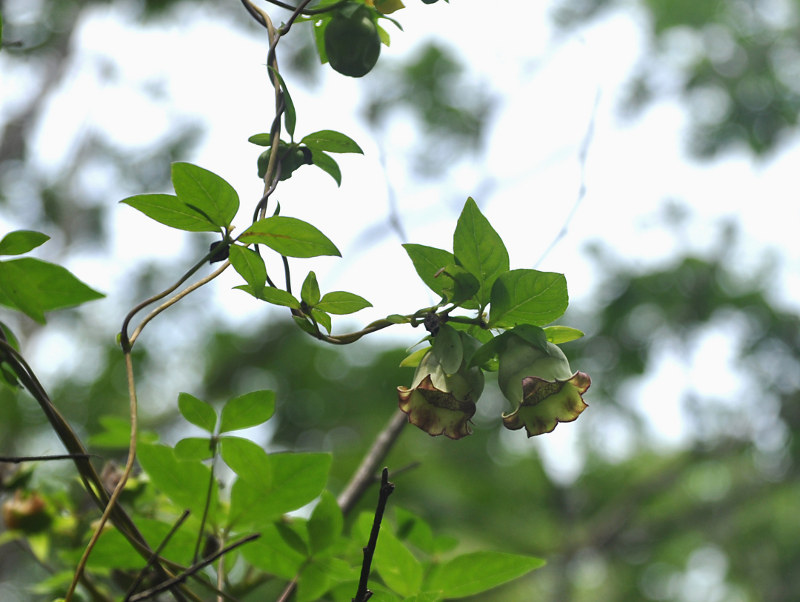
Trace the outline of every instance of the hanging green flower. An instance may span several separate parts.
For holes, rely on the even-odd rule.
[[[499,356],[498,382],[502,392],[515,409],[509,414],[503,414],[504,425],[513,431],[525,427],[528,437],[553,431],[558,423],[574,421],[587,406],[582,397],[591,384],[591,379],[585,372],[572,373],[567,358],[557,345],[547,342],[545,350],[531,344],[517,336],[510,336]]]
[[[476,409],[475,403],[481,395],[484,385],[484,375],[479,367],[467,368],[466,356],[455,373],[448,374],[442,366],[441,360],[433,350],[426,353],[418,365],[411,388],[398,387],[399,408],[409,416],[409,421],[432,436],[445,435],[452,439],[459,439],[472,433],[468,424]]]

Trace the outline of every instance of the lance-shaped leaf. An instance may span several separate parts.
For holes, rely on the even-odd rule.
[[[469,197],[458,220],[453,239],[453,245],[456,261],[473,275],[478,280],[480,287],[477,295],[480,303],[483,307],[488,303],[493,283],[498,276],[509,270],[509,256],[502,239],[479,210],[474,200]]]
[[[238,194],[228,182],[212,172],[192,164],[179,162],[172,165],[172,180],[178,199],[187,206],[205,217],[219,228],[227,228],[237,213],[239,206]]]
[[[320,300],[320,289],[314,272],[310,271],[306,277],[301,288],[301,300],[311,307],[315,306]]]
[[[259,220],[246,229],[240,236],[239,240],[248,244],[257,243],[266,245],[282,255],[290,257],[307,258],[326,255],[341,256],[340,252],[332,242],[318,229],[304,221],[294,218],[282,216],[273,216]]]
[[[264,260],[254,251],[240,245],[232,245],[229,250],[229,256],[231,263],[236,271],[243,277],[250,287],[248,291],[255,296],[258,297],[265,287],[267,274]]]
[[[0,255],[20,255],[28,252],[46,242],[50,237],[40,232],[24,230],[19,230],[8,233],[0,242]]]
[[[329,155],[319,150],[312,150],[312,164],[315,165],[331,176],[336,182],[339,187],[342,179],[341,170],[336,161]]]
[[[452,280],[441,278],[441,270],[447,266],[455,263],[455,258],[453,254],[444,250],[423,245],[407,243],[402,245],[409,256],[417,273],[425,284],[433,291],[443,297],[447,297],[446,290],[454,285]]]
[[[177,196],[166,194],[141,194],[124,199],[119,202],[127,204],[143,213],[152,219],[167,226],[181,230],[195,232],[219,232],[220,228],[205,215],[183,203]]]
[[[543,329],[548,341],[555,344],[561,344],[582,338],[585,334],[583,332],[577,329],[565,326],[555,325],[553,326],[548,326]]]
[[[356,294],[344,291],[334,291],[325,294],[316,305],[317,309],[331,314],[342,315],[354,313],[368,307],[372,307],[372,304],[365,299]]]
[[[508,328],[520,324],[528,324],[540,326],[548,323],[562,316],[568,305],[568,297],[566,280],[563,274],[526,269],[510,270],[499,276],[492,287],[491,298],[490,327]]]
[[[324,151],[338,153],[356,153],[363,154],[363,151],[356,142],[344,134],[336,131],[328,130],[322,130],[306,136],[300,141],[314,151]]]

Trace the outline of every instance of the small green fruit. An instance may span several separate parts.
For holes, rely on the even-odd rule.
[[[329,62],[332,68],[338,72],[351,77],[361,77],[370,72],[377,62],[380,52],[380,38],[378,34],[375,13],[368,8],[362,5],[349,14],[347,10],[341,10],[333,17],[325,30],[324,36],[325,48]]]

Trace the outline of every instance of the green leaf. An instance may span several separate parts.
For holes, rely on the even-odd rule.
[[[229,227],[239,208],[239,199],[237,193],[227,181],[212,172],[192,164],[179,162],[172,164],[172,180],[178,199],[187,206],[206,216],[210,222],[221,228]]]
[[[241,245],[232,245],[229,250],[229,258],[234,268],[244,279],[250,286],[253,296],[259,297],[265,286],[267,274],[265,265],[263,260],[256,252]]]
[[[314,272],[310,271],[307,275],[301,287],[301,300],[311,307],[315,306],[320,300],[320,289]]]
[[[142,557],[132,546],[128,540],[116,529],[105,529],[98,540],[93,553],[87,564],[92,569],[137,570],[142,567]],[[187,565],[191,565],[196,535],[186,528],[175,531],[163,550],[163,557],[167,558],[172,561]],[[136,521],[136,525],[146,540],[154,544],[163,541],[171,530],[173,525],[167,522],[163,522],[140,516]]]
[[[343,315],[353,313],[365,308],[373,306],[367,300],[353,293],[342,291],[333,291],[325,294],[316,305],[317,309],[336,315]]]
[[[538,348],[542,351],[547,352],[547,338],[545,332],[542,328],[528,324],[520,324],[508,332],[523,339],[534,347]]]
[[[375,568],[388,587],[403,596],[409,596],[419,593],[423,578],[423,567],[409,550],[383,522],[380,529],[373,562]],[[359,516],[358,521],[359,534],[362,544],[366,546],[374,517],[371,513],[364,512]]]
[[[221,437],[220,442],[220,453],[222,458],[235,474],[262,490],[266,492],[270,490],[273,472],[270,457],[261,446],[247,439],[239,437]]]
[[[298,509],[312,501],[321,493],[327,480],[331,462],[330,454],[314,453],[280,453],[269,455],[272,473],[271,483],[266,485],[242,478],[235,481],[231,491],[231,515],[234,522],[247,524],[259,528],[286,513]]]
[[[261,133],[250,136],[248,139],[248,141],[254,144],[264,147],[270,147],[272,144],[272,139],[271,134],[267,133]]]
[[[431,347],[424,347],[415,351],[406,357],[400,362],[399,367],[411,367],[416,368],[419,364],[426,353],[431,350]]]
[[[204,215],[189,207],[176,196],[165,194],[141,194],[124,199],[119,202],[127,204],[143,213],[152,219],[167,226],[181,230],[195,232],[217,232],[221,229]]]
[[[481,306],[485,306],[488,302],[494,281],[501,274],[509,270],[509,260],[508,253],[501,238],[482,214],[472,198],[468,199],[458,220],[453,239],[453,245],[456,261],[476,277],[480,285],[478,297]]]
[[[44,323],[44,312],[78,305],[104,296],[79,280],[68,270],[60,266],[33,258],[20,258],[12,260],[0,262],[0,304],[22,311],[40,323]]]
[[[342,532],[343,524],[343,514],[334,496],[328,491],[323,491],[319,502],[314,509],[306,525],[309,535],[311,555],[316,555],[330,547]]]
[[[417,273],[425,284],[433,291],[443,297],[447,297],[445,290],[452,285],[452,280],[441,278],[440,270],[456,262],[453,254],[447,251],[432,247],[416,244],[407,243],[402,245],[409,256]]]
[[[582,338],[585,334],[583,332],[577,329],[565,326],[553,325],[555,326],[548,326],[543,329],[548,341],[557,344],[561,344]]]
[[[492,327],[511,327],[521,323],[542,326],[562,316],[568,305],[568,297],[566,280],[563,274],[526,269],[508,271],[499,277],[492,288],[491,299],[491,308],[489,324]]]
[[[344,134],[336,131],[328,130],[322,130],[306,136],[300,141],[314,151],[324,151],[338,153],[356,153],[363,154],[363,151],[356,142]]]
[[[257,243],[266,245],[282,255],[290,257],[307,258],[325,255],[342,256],[334,244],[321,232],[317,228],[306,222],[295,218],[280,216],[272,216],[260,220],[251,225],[239,236],[239,240],[248,244]]]
[[[446,324],[442,324],[433,340],[433,353],[438,359],[441,366],[447,374],[453,374],[458,371],[462,363],[464,351],[461,338],[457,330]]]
[[[464,268],[454,264],[448,264],[439,277],[444,285],[442,292],[449,302],[458,305],[467,309],[474,309],[478,308],[478,304],[472,300],[478,292],[480,288],[480,284],[475,276]]]
[[[287,131],[293,140],[296,124],[296,110],[285,82],[279,72],[271,67],[268,67],[272,73],[279,81],[282,91],[285,108],[284,113],[284,121]]]
[[[275,393],[268,390],[259,390],[239,396],[228,401],[222,408],[220,426],[220,433],[223,433],[259,425],[270,419],[274,413],[275,405]]]
[[[109,415],[99,417],[99,422],[103,430],[89,436],[88,441],[89,445],[94,448],[119,449],[128,449],[130,441],[130,433],[131,425],[128,419],[118,417]],[[138,443],[155,443],[158,439],[158,435],[152,431],[142,430],[138,430]]]
[[[46,242],[50,237],[40,232],[24,230],[17,230],[9,233],[0,240],[0,255],[18,255],[26,253]]]
[[[196,460],[178,460],[172,448],[163,445],[147,444],[139,444],[137,456],[140,464],[149,477],[154,486],[166,495],[181,509],[187,509],[197,516],[202,516],[208,494],[209,484],[213,476],[209,467]],[[214,480],[211,496],[211,515],[214,515],[217,504],[217,486]]]
[[[330,316],[325,312],[315,308],[312,308],[310,312],[311,316],[317,323],[325,328],[328,333],[331,333],[332,323]]]
[[[435,590],[439,592],[442,598],[460,598],[478,594],[518,578],[535,569],[542,567],[545,563],[541,558],[489,551],[482,551],[459,556],[441,565],[431,573],[423,589],[427,591]]]
[[[179,411],[187,421],[212,434],[214,433],[217,421],[217,415],[215,410],[210,404],[187,393],[183,392],[178,395],[178,403]]]
[[[287,580],[293,579],[299,572],[302,565],[306,562],[307,558],[305,554],[299,552],[286,542],[285,538],[281,534],[275,524],[266,524],[259,530],[262,537],[242,547],[242,556],[253,566],[269,574]]]
[[[265,287],[257,297],[269,303],[282,306],[286,306],[295,309],[300,309],[301,305],[299,301],[292,295],[284,290],[272,287]],[[251,291],[244,286],[237,286],[236,288]]]
[[[214,454],[214,443],[212,439],[199,437],[189,437],[179,440],[175,445],[175,454],[177,459],[182,460],[206,460],[212,458]]]
[[[336,182],[340,187],[342,178],[340,169],[337,162],[329,155],[319,150],[312,150],[312,163],[330,175]]]

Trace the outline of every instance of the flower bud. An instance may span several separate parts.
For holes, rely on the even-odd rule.
[[[398,387],[399,408],[409,416],[409,421],[432,436],[443,434],[452,439],[459,439],[472,433],[468,423],[476,409],[475,403],[482,392],[484,384],[484,373],[477,367],[467,368],[464,360],[456,373],[448,375],[442,367],[438,358],[431,350],[427,352],[418,366],[410,389],[402,386]]]
[[[503,414],[504,426],[513,430],[525,427],[529,437],[554,430],[558,422],[574,421],[587,406],[581,396],[590,387],[591,378],[583,372],[572,373],[567,358],[558,346],[548,342],[545,350],[533,346],[518,336],[510,336],[499,358],[498,383],[504,395],[512,404],[515,409],[511,414]]]

